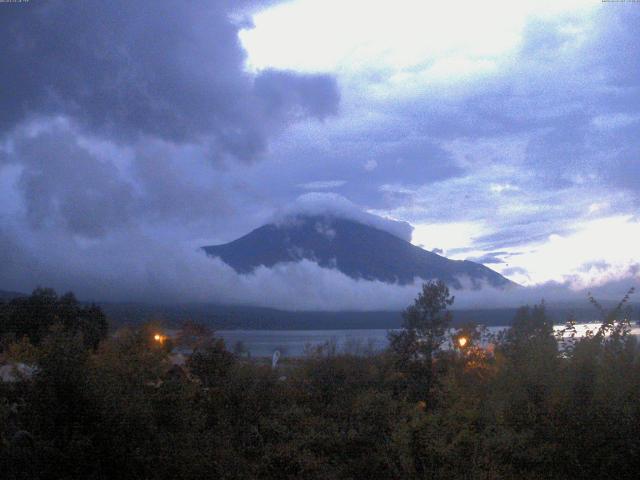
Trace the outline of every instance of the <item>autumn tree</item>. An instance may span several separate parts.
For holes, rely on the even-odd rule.
[[[424,284],[421,291],[413,304],[403,312],[403,325],[401,330],[397,332],[389,332],[390,348],[398,369],[402,374],[410,396],[418,399],[427,397],[433,384],[434,370],[434,357],[446,339],[446,335],[452,319],[452,315],[448,308],[453,304],[454,299],[445,283],[441,281],[431,281]]]

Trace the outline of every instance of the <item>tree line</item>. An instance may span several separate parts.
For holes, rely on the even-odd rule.
[[[574,335],[575,321],[569,318],[560,342],[542,304],[518,309],[511,328],[482,343],[482,331],[472,324],[450,332],[452,297],[446,285],[434,281],[424,285],[417,299],[403,312],[403,329],[391,334],[388,350],[365,356],[347,352],[339,353],[329,345],[310,350],[305,358],[283,360],[278,367],[230,352],[222,340],[203,326],[187,323],[177,339],[164,338],[155,324],[123,328],[109,334],[106,318],[98,306],[80,306],[71,293],[59,297],[52,290],[38,289],[30,296],[0,304],[0,364],[33,366],[33,373],[0,383],[0,470],[5,478],[267,479],[272,478],[341,479],[560,479],[635,478],[640,462],[640,351],[631,330],[626,297],[610,311],[591,298],[602,323],[584,336]],[[181,366],[173,347],[179,343],[193,352]]]

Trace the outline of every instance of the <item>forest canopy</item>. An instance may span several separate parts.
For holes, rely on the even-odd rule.
[[[235,352],[205,326],[189,323],[173,338],[164,335],[159,324],[123,327],[107,336],[106,320],[99,308],[80,306],[71,293],[60,297],[50,290],[38,289],[31,296],[2,304],[2,368],[27,364],[30,368],[0,381],[0,469],[7,478],[216,478],[231,479],[298,478],[321,479],[346,478],[442,478],[503,479],[632,478],[639,468],[640,426],[640,353],[635,336],[630,333],[627,297],[611,311],[600,307],[601,325],[585,336],[571,335],[576,323],[570,318],[559,341],[542,304],[520,308],[510,329],[490,338],[474,324],[450,330],[452,298],[444,284],[429,282],[403,316],[403,329],[391,336],[390,348],[382,352],[336,351],[330,344],[309,350],[304,358],[284,358],[274,367],[271,362],[247,358],[239,347]]]

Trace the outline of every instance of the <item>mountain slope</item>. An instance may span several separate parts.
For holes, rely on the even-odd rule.
[[[353,221],[329,216],[298,216],[285,223],[265,225],[234,241],[221,245],[203,247],[207,254],[220,258],[240,273],[248,273],[261,265],[269,267],[281,262],[295,262],[304,258],[317,262],[321,267],[334,268],[353,278],[405,284],[413,282],[415,278],[443,280],[453,288],[462,288],[461,279],[469,279],[473,288],[479,288],[484,282],[497,287],[505,287],[514,284],[504,277],[483,265],[468,261],[454,261],[420,248],[385,231]]]

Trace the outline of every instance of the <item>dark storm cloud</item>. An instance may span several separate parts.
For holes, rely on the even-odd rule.
[[[264,152],[269,139],[290,124],[309,117],[323,119],[337,113],[339,97],[336,81],[332,77],[266,70],[256,76],[244,70],[245,53],[238,41],[240,9],[252,5],[247,2],[189,2],[182,4],[165,1],[64,2],[55,0],[6,6],[0,19],[0,29],[11,38],[0,47],[0,82],[12,88],[1,91],[0,122],[0,164],[10,164],[19,169],[15,189],[31,227],[66,228],[70,233],[93,237],[105,236],[111,228],[170,221],[215,223],[214,216],[233,214],[238,201],[238,178],[228,171],[233,162],[226,162],[226,170],[212,170],[206,160],[236,159],[249,162]]]
[[[14,152],[11,158],[22,166],[22,172],[18,184],[24,200],[27,218],[31,225],[36,228],[58,225],[72,232],[92,237],[104,234],[107,230],[128,221],[131,214],[131,206],[134,195],[132,185],[121,177],[113,164],[100,161],[87,150],[79,145],[71,131],[41,133],[33,138],[20,137],[14,138]]]
[[[293,114],[301,117],[312,116],[323,119],[331,115],[336,115],[339,97],[335,84],[329,76],[319,75],[312,77],[299,76],[294,73],[274,70],[266,70],[256,78],[254,88],[255,92],[261,100],[265,111],[269,116],[288,115]]]
[[[0,58],[0,82],[7,87],[3,92],[0,128],[6,132],[22,120],[43,115],[65,115],[92,132],[129,142],[145,135],[176,142],[206,142],[210,147],[209,155],[215,159],[230,155],[243,160],[253,160],[265,147],[268,136],[292,121],[307,116],[325,117],[336,112],[338,97],[336,82],[328,76],[312,76],[293,73],[268,71],[255,77],[243,71],[244,54],[237,36],[240,26],[230,20],[229,15],[243,4],[238,2],[102,1],[63,2],[35,2],[3,8],[0,29],[5,35]]]
[[[182,148],[160,141],[156,141],[137,146],[133,152],[134,158],[130,170],[130,175],[137,183],[140,198],[138,206],[139,217],[151,222],[162,222],[168,220],[175,220],[187,225],[195,221],[211,222],[211,218],[215,215],[229,216],[234,210],[232,193],[226,177],[201,160],[203,154],[199,148]]]
[[[137,226],[178,221],[185,227],[199,221],[205,221],[212,226],[214,216],[226,216],[232,213],[231,192],[214,168],[202,159],[201,150],[183,147],[160,141],[148,141],[130,148],[111,147],[106,149],[95,138],[83,136],[74,126],[65,121],[50,121],[37,126],[21,127],[12,132],[9,152],[4,157],[4,165],[17,167],[15,182],[7,195],[16,197],[21,209],[10,214],[14,220],[26,221],[30,228],[40,230],[53,229],[88,238],[104,237],[112,231]]]
[[[415,126],[405,126],[402,118],[381,118],[373,124],[365,126],[363,131],[354,131],[349,116],[343,123],[338,118],[333,124],[298,127],[273,142],[268,161],[257,164],[247,175],[248,180],[257,183],[261,182],[269,187],[270,201],[274,201],[276,206],[299,194],[297,185],[322,181],[327,178],[327,172],[331,172],[331,176],[343,180],[346,185],[340,189],[352,200],[369,208],[384,208],[404,200],[404,198],[388,198],[380,194],[379,185],[391,182],[411,182],[430,183],[458,175],[463,171],[449,159],[447,153],[429,137],[416,132]],[[348,115],[342,112],[341,117]]]

